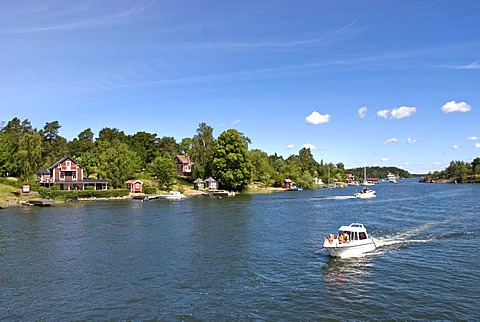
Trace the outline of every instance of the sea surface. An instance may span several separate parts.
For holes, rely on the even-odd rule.
[[[0,321],[123,321],[253,321],[380,320],[480,320],[480,185],[460,184],[428,184],[410,180],[376,184],[377,198],[369,200],[353,199],[353,195],[360,187],[254,195],[239,195],[230,198],[194,197],[179,201],[155,200],[143,202],[139,200],[82,202],[50,207],[14,207],[0,210]],[[363,223],[382,246],[373,253],[361,258],[342,260],[330,258],[321,247],[324,237],[337,231],[338,227],[353,222]]]

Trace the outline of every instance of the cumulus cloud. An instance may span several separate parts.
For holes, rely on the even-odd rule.
[[[435,162],[434,161],[433,166],[440,166],[441,164],[441,162]]]
[[[456,144],[455,144],[451,147],[454,149],[458,149],[459,146]]]
[[[312,150],[316,150],[316,149],[315,145],[307,143],[306,142],[303,146],[303,148],[304,148]]]
[[[416,139],[408,138],[406,142],[409,144],[412,144],[417,142],[417,140]]]
[[[380,159],[381,161],[385,162],[390,161],[390,158],[386,157],[384,157]]]
[[[402,106],[398,108],[389,109],[385,109],[377,111],[377,116],[380,117],[387,119],[400,119],[412,116],[416,111],[416,107],[412,107]]]
[[[238,119],[236,120],[234,120],[233,122],[234,126],[236,124],[238,124],[242,121]]]
[[[359,117],[362,118],[364,118],[366,115],[368,110],[367,107],[363,106],[365,107],[361,107],[357,110],[359,111],[357,112]]]
[[[310,115],[306,117],[305,121],[309,124],[317,125],[320,124],[325,123],[329,123],[330,119],[330,115],[329,114],[325,114],[323,115],[316,111],[315,111],[310,114]]]
[[[293,144],[289,144],[287,147],[287,149],[293,149],[295,146]]]
[[[476,141],[474,140],[479,140],[479,137],[474,136],[471,136],[467,137],[467,140]]]
[[[476,143],[475,146],[475,148],[480,149],[480,143]]]
[[[386,109],[381,110],[377,111],[377,113],[376,113],[378,117],[381,117],[387,119],[390,113],[390,111]]]
[[[455,101],[451,101],[446,103],[442,106],[442,110],[444,113],[461,112],[468,112],[471,110],[471,106],[468,104],[464,102],[460,102],[458,103]]]
[[[398,139],[394,137],[392,138],[391,138],[385,141],[384,143],[394,143],[398,142]]]

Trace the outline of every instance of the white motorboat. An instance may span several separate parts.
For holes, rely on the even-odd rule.
[[[388,173],[387,177],[387,181],[390,183],[396,183],[396,179],[394,174],[390,173]]]
[[[338,231],[337,238],[332,234],[325,238],[323,245],[323,248],[327,250],[332,257],[348,258],[349,257],[360,257],[365,253],[374,251],[376,248],[375,240],[369,236],[364,225],[359,223],[353,223],[347,226],[341,226]]]
[[[361,190],[361,191],[354,194],[354,195],[356,198],[365,199],[375,198],[376,196],[375,191],[370,189],[367,187],[366,187]]]
[[[184,199],[187,197],[178,191],[170,191],[169,194],[158,195],[160,196],[157,196],[161,199],[177,200]]]

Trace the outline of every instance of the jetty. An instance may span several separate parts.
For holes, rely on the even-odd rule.
[[[48,199],[33,199],[31,200],[27,200],[22,203],[22,204],[32,206],[36,206],[47,207],[51,206],[55,203],[54,200]]]

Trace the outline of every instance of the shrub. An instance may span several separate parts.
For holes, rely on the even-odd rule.
[[[143,192],[146,194],[155,194],[156,192],[156,188],[154,187],[144,187]]]

